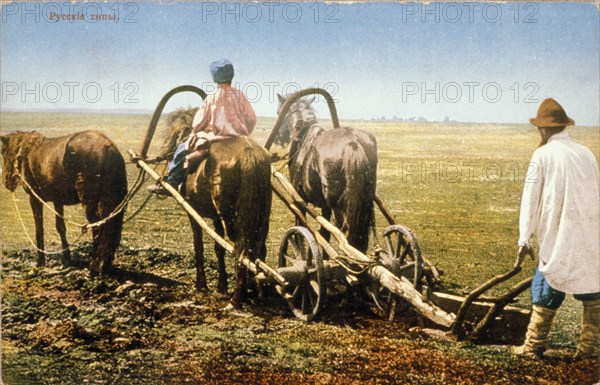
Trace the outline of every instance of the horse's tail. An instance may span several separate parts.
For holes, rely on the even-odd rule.
[[[235,218],[235,227],[238,233],[235,254],[239,256],[242,251],[246,250],[246,256],[253,261],[259,258],[264,260],[266,253],[266,242],[269,229],[269,219],[272,201],[271,180],[271,169],[269,156],[265,150],[257,146],[246,147],[242,156],[239,161],[240,178],[238,199],[236,203]]]
[[[106,218],[111,215],[115,215],[99,227],[98,246],[98,254],[104,261],[104,265],[108,267],[112,265],[115,253],[120,243],[125,212],[124,201],[127,195],[128,190],[127,173],[124,158],[114,145],[106,146],[104,161],[101,166],[101,173],[102,179],[100,183],[102,191],[99,197],[98,206],[98,216],[101,218]]]
[[[345,210],[344,219],[342,230],[347,234],[348,242],[361,251],[367,251],[369,240],[369,228],[375,227],[374,203],[376,183],[376,165],[371,164],[362,146],[357,141],[352,141],[345,146],[343,153],[343,172],[345,175],[346,183],[344,191],[341,197],[341,201]]]

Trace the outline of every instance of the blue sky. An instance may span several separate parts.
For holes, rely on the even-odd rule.
[[[348,119],[369,119],[375,117],[424,117],[430,120],[450,119],[478,122],[527,122],[545,97],[555,97],[579,125],[599,125],[600,86],[599,11],[593,4],[569,3],[435,3],[426,5],[411,3],[219,3],[59,3],[45,4],[3,4],[1,30],[0,75],[2,83],[2,107],[14,109],[153,109],[163,94],[171,88],[183,84],[195,84],[210,91],[212,85],[208,68],[211,61],[225,57],[232,61],[236,69],[235,84],[247,93],[259,116],[276,116],[276,94],[316,85],[327,88],[336,99],[340,117]],[[182,95],[175,98],[168,108],[198,104],[197,98]],[[84,14],[87,20],[51,20],[51,13],[64,17],[70,14]],[[93,15],[114,16],[118,13],[118,19],[92,22]],[[318,111],[325,115],[326,109],[319,106]]]

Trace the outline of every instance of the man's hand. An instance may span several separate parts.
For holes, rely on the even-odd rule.
[[[519,248],[516,260],[514,265],[514,269],[520,266],[523,262],[524,261],[526,256],[529,255],[533,261],[535,259],[534,255],[534,251],[532,247],[530,245],[520,246]]]

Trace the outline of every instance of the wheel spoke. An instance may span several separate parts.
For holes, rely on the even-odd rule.
[[[312,309],[314,309],[316,306],[318,299],[318,291],[310,291],[307,293],[310,300],[311,308]]]
[[[397,260],[399,258],[401,250],[402,250],[402,241],[401,243],[402,238],[401,234],[398,234],[396,243],[395,245],[394,256]]]
[[[284,256],[284,258],[289,264],[286,263],[286,266],[290,266],[296,263],[297,261],[298,260],[286,253]]]
[[[309,285],[309,287],[313,290],[311,291],[318,295],[320,291],[319,288],[319,283],[314,280],[310,280]]]
[[[292,298],[297,298],[299,293],[300,293],[302,288],[300,287],[303,285],[299,285],[295,287],[292,293]]]
[[[302,236],[301,234],[296,234],[294,237],[294,242],[295,250],[299,258],[300,258],[305,261],[306,257],[306,248],[307,246],[305,240]]]
[[[302,303],[301,307],[302,311],[303,314],[307,314],[309,312],[310,308],[309,307],[308,308],[310,299],[309,298],[308,292],[307,290],[303,290],[302,295]]]
[[[290,239],[289,245],[290,249],[291,249],[294,256],[294,259],[298,260],[299,259],[304,260],[303,253],[298,246],[297,241],[297,239],[292,239],[291,241]]]
[[[401,264],[403,263],[406,258],[406,257],[412,250],[410,246],[411,245],[406,245],[406,247],[403,252],[399,259]]]
[[[401,272],[407,270],[408,270],[415,267],[416,263],[416,262],[413,261],[401,266],[399,271]]]

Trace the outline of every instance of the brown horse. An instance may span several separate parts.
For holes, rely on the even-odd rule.
[[[333,213],[335,223],[346,236],[350,244],[363,252],[367,250],[369,241],[369,229],[375,226],[374,202],[377,174],[377,145],[375,137],[369,133],[349,127],[343,127],[326,130],[318,124],[315,112],[311,104],[315,99],[306,97],[298,100],[292,104],[274,142],[284,147],[290,145],[288,165],[291,182],[303,200],[321,208],[323,215],[328,221]],[[279,102],[278,115],[287,98],[278,94]],[[330,235],[322,229],[321,234],[328,240]]]
[[[246,294],[247,280],[247,273],[238,261],[242,255],[253,261],[259,259],[264,260],[266,253],[266,240],[269,228],[269,218],[272,200],[270,156],[266,150],[248,137],[232,137],[211,143],[207,157],[196,170],[187,175],[185,183],[185,197],[195,210],[203,217],[212,219],[216,232],[223,237],[225,232],[234,245],[234,255],[236,259],[236,287],[232,300],[234,305],[241,304]],[[172,138],[183,139],[190,129],[195,109],[173,111],[167,118],[170,133],[166,141],[167,145],[165,149],[167,153],[173,150],[178,141]],[[196,290],[207,290],[204,266],[204,253],[202,231],[199,225],[190,217],[194,240],[196,268]],[[219,277],[217,290],[221,293],[227,293],[227,279],[224,256],[225,250],[219,245],[215,243],[215,252],[217,256]]]
[[[96,131],[85,131],[57,138],[48,138],[38,132],[14,132],[1,137],[4,168],[4,183],[7,190],[14,191],[20,183],[29,195],[30,205],[34,216],[36,232],[36,244],[38,251],[37,265],[42,267],[45,263],[43,217],[43,201],[53,203],[56,213],[56,228],[60,236],[63,249],[62,261],[65,266],[70,265],[70,253],[66,235],[66,228],[63,216],[65,205],[83,204],[88,222],[96,222],[110,215],[123,200],[127,192],[127,180],[124,160],[117,148],[105,135]],[[90,258],[89,269],[92,274],[104,273],[111,268],[115,252],[120,242],[123,219],[123,210],[103,224],[92,228],[93,242],[93,253]]]

